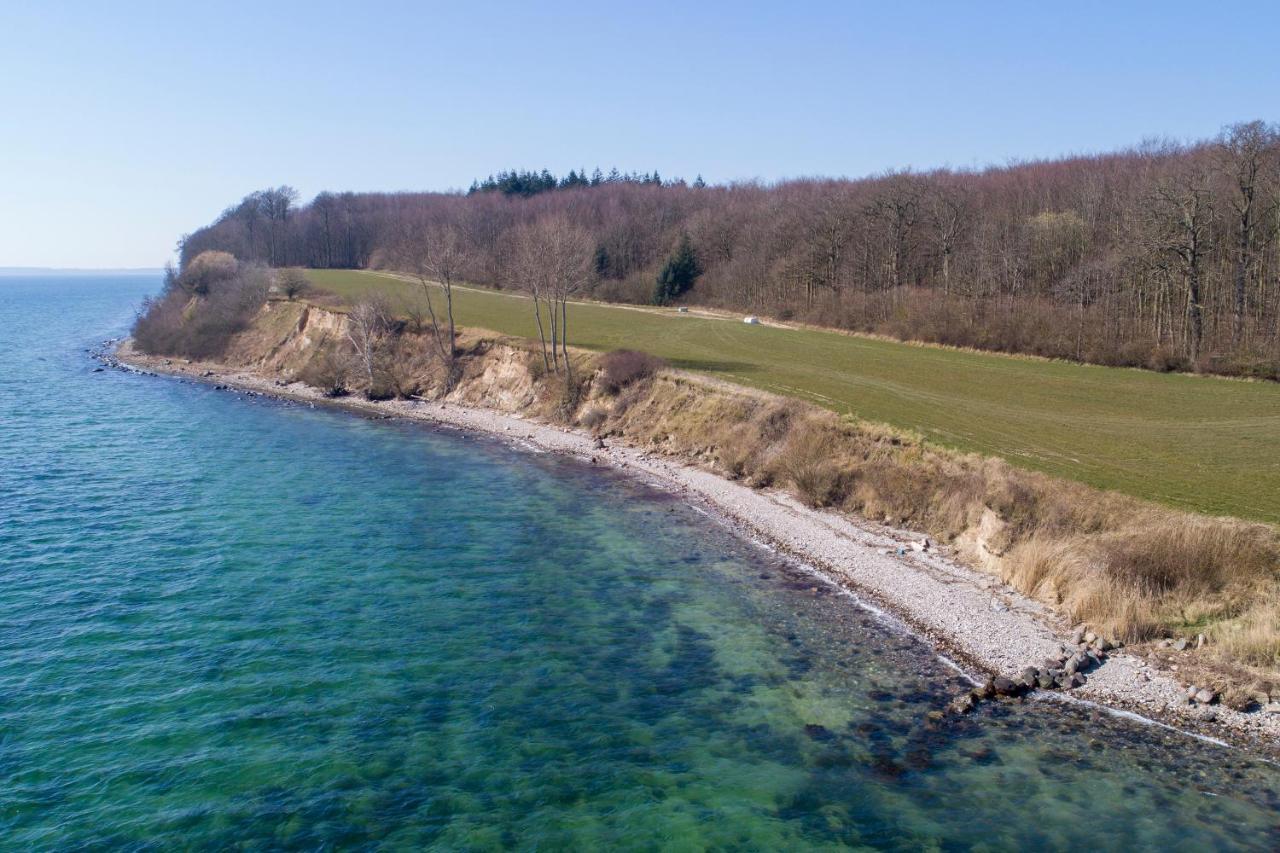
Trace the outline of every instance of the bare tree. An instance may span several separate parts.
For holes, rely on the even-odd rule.
[[[1230,200],[1235,226],[1235,252],[1233,276],[1233,315],[1232,340],[1238,347],[1243,335],[1246,309],[1247,281],[1254,265],[1255,230],[1258,224],[1259,191],[1266,158],[1275,156],[1280,133],[1276,128],[1258,120],[1226,127],[1220,139],[1220,167],[1233,187]]]
[[[347,318],[346,329],[346,338],[352,345],[366,382],[367,391],[371,393],[375,387],[375,371],[377,367],[381,344],[389,329],[389,321],[390,313],[385,303],[379,296],[369,296],[357,303],[352,309]]]
[[[447,335],[442,342],[438,334],[437,340],[446,361],[452,365],[456,354],[456,329],[454,315],[454,285],[459,278],[468,260],[468,247],[465,235],[456,224],[446,223],[430,227],[425,236],[425,245],[421,257],[420,269],[432,277],[443,293],[447,326]],[[419,276],[427,295],[427,302],[433,325],[438,327],[430,296],[430,290],[424,278]]]
[[[299,195],[296,189],[286,185],[280,187],[264,190],[257,194],[262,212],[268,223],[268,264],[274,267],[288,265],[288,220]]]
[[[549,356],[546,329],[543,320],[543,301],[545,296],[551,292],[548,270],[550,265],[547,260],[548,249],[536,226],[531,223],[519,227],[514,236],[514,262],[511,269],[515,287],[528,295],[532,303],[544,367],[546,371],[551,371],[554,345]]]
[[[888,175],[883,188],[866,208],[865,212],[869,219],[881,223],[886,230],[889,244],[889,261],[890,285],[895,291],[905,283],[910,254],[913,244],[914,230],[920,220],[921,188],[918,177],[910,172],[901,172]]]
[[[306,275],[300,268],[287,268],[278,271],[275,276],[278,289],[290,300],[294,300],[309,289],[310,283]]]
[[[517,259],[516,268],[519,286],[531,297],[546,369],[559,373],[561,356],[567,373],[570,369],[567,339],[568,314],[567,305],[571,298],[585,290],[592,281],[593,245],[589,235],[561,214],[540,218],[522,228],[517,237]]]
[[[1152,202],[1154,234],[1158,249],[1173,255],[1178,260],[1178,268],[1186,287],[1189,357],[1193,363],[1199,358],[1203,336],[1203,304],[1202,283],[1205,261],[1212,247],[1212,228],[1214,216],[1214,202],[1208,176],[1204,170],[1192,167],[1177,169],[1173,175],[1163,180],[1157,185]]]
[[[940,260],[943,292],[948,297],[951,293],[952,259],[964,230],[968,225],[971,200],[964,186],[956,182],[942,182],[935,180],[930,183],[926,197],[926,215]]]

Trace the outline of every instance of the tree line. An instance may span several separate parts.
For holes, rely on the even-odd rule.
[[[1110,364],[1280,378],[1280,128],[1256,120],[1228,126],[1214,139],[1190,143],[1153,142],[1117,152],[1020,163],[978,170],[896,171],[860,179],[810,179],[707,186],[646,176],[638,180],[596,175],[504,172],[465,193],[322,193],[302,207],[288,186],[253,193],[180,243],[183,263],[212,248],[272,266],[400,269],[430,234],[446,227],[459,246],[456,279],[502,288],[528,287],[531,229],[573,235],[575,264],[583,243],[589,262],[585,280],[573,273],[573,292],[613,301],[670,303],[682,301],[909,339]]]
[[[548,191],[598,186],[621,183],[663,186],[684,186],[685,182],[681,177],[666,182],[657,171],[642,173],[622,173],[615,167],[606,175],[598,166],[589,177],[585,169],[571,170],[565,175],[558,178],[546,169],[540,171],[514,170],[500,172],[496,175],[490,175],[482,181],[473,181],[467,195],[486,192],[495,192],[503,195],[527,197]],[[700,174],[694,181],[694,186],[701,187],[705,184]]]

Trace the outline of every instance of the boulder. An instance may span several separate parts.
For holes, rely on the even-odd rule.
[[[1213,704],[1218,699],[1218,694],[1210,688],[1206,687],[1198,691],[1195,697],[1196,702],[1205,705]]]
[[[1086,632],[1086,628],[1083,624],[1074,629],[1070,637],[1070,645],[1077,646],[1083,642]]]
[[[1188,640],[1185,638],[1180,638],[1173,643],[1173,648],[1178,651],[1184,651],[1188,646]]]
[[[991,682],[997,696],[1013,696],[1019,693],[1018,686],[1012,680],[1002,676],[998,676]]]
[[[1038,686],[1042,689],[1053,689],[1056,683],[1053,675],[1048,672],[1041,672],[1038,679]]]

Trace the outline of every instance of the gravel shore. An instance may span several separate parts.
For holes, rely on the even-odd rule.
[[[1026,668],[1076,649],[1070,642],[1072,627],[1049,609],[1023,596],[992,576],[969,569],[950,558],[918,534],[806,507],[781,492],[755,490],[686,463],[619,444],[602,445],[586,432],[533,421],[494,410],[415,400],[372,402],[351,398],[330,399],[303,383],[283,385],[273,379],[212,364],[189,364],[136,354],[126,342],[102,358],[140,370],[179,376],[231,389],[309,404],[339,407],[370,416],[405,418],[484,434],[620,469],[680,494],[741,534],[786,554],[865,602],[890,612],[962,668],[976,682],[995,674],[1015,679]],[[1065,701],[1088,701],[1195,734],[1280,757],[1280,714],[1263,711],[1249,713],[1189,702],[1186,689],[1172,674],[1157,669],[1136,655],[1117,649],[1089,674],[1087,684],[1056,696]]]

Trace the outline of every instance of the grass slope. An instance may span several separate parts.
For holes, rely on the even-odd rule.
[[[783,329],[678,313],[585,303],[570,308],[570,343],[590,349],[632,348],[651,352],[682,368],[704,372],[737,383],[812,401],[829,409],[915,431],[941,445],[1005,458],[1014,464],[1195,511],[1280,523],[1280,385],[1099,367],[920,346],[814,330]],[[513,294],[462,289],[454,296],[458,324],[512,335],[537,336],[529,301]],[[314,271],[308,273],[317,285],[349,300],[376,289],[400,305],[417,293],[417,285],[385,275],[364,272]]]

